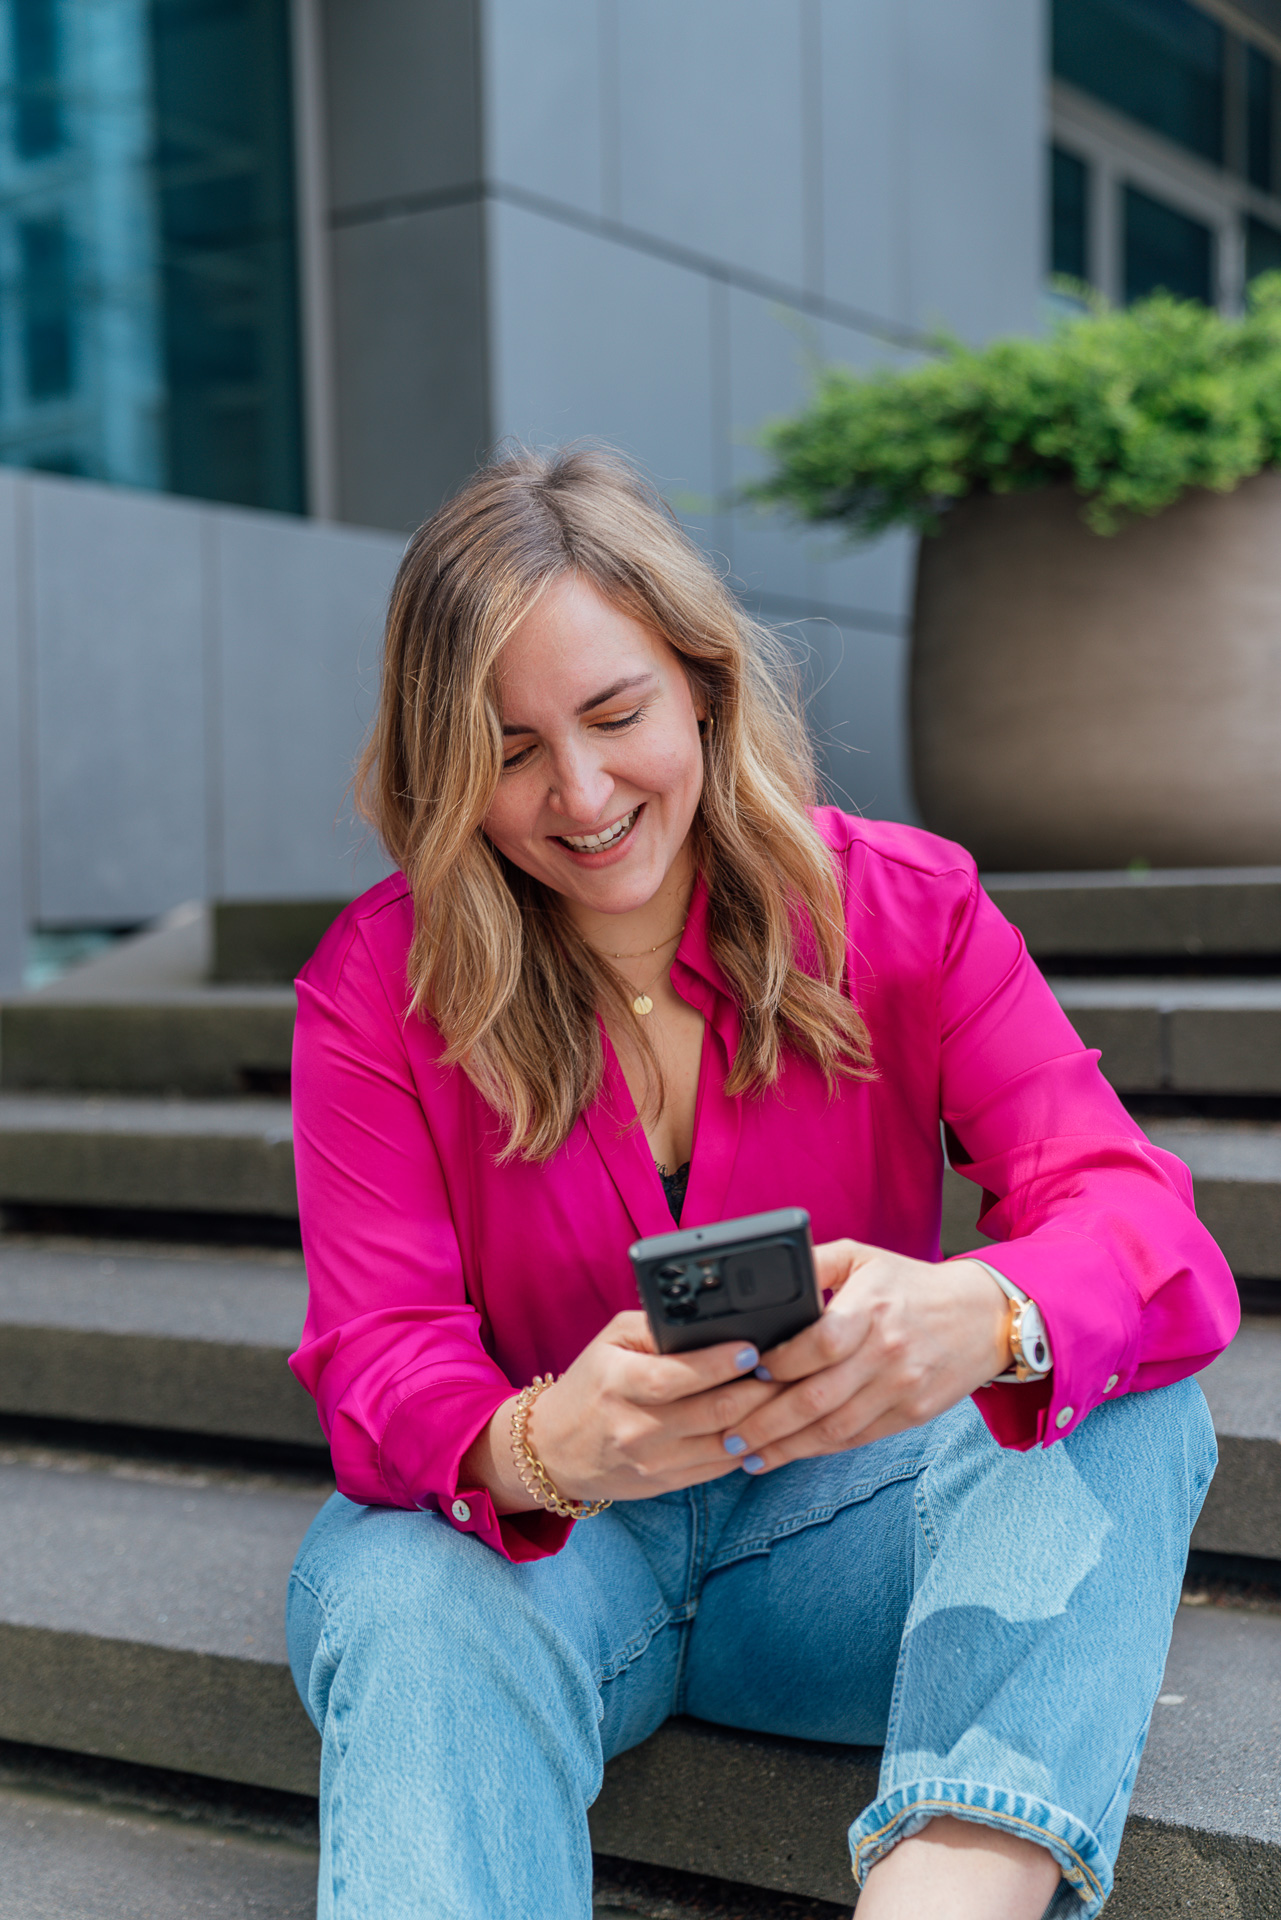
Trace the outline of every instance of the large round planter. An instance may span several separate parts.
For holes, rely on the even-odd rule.
[[[1281,864],[1281,471],[1268,470],[1226,495],[1198,492],[1107,539],[1087,530],[1070,489],[967,500],[948,512],[940,534],[922,539],[918,564],[911,684],[911,725],[916,796],[927,826],[964,844],[988,870],[1118,868],[1141,860],[1158,867]]]

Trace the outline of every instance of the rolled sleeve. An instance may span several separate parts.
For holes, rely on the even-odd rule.
[[[1055,1362],[1044,1385],[989,1385],[974,1397],[994,1437],[1009,1447],[1047,1445],[1067,1435],[1103,1398],[1168,1383],[1197,1371],[1228,1343],[1239,1322],[1238,1292],[1224,1257],[1195,1214],[1190,1174],[1178,1159],[1150,1144],[1100,1073],[1097,1053],[1084,1048],[1013,927],[998,913],[973,876],[955,915],[941,983],[941,1104],[955,1170],[984,1190],[978,1226],[995,1243],[974,1251],[1037,1302],[1044,1318]]]

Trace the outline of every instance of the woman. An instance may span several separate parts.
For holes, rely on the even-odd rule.
[[[727,1725],[885,1748],[879,1799],[849,1829],[861,1917],[1095,1915],[1103,1904],[1167,1647],[1190,1531],[1215,1463],[1208,1413],[1191,1375],[1224,1346],[1238,1323],[1232,1276],[1195,1216],[1184,1166],[1149,1144],[1118,1103],[961,850],[923,833],[814,808],[812,759],[770,648],[652,493],[618,460],[586,452],[511,458],[480,473],[410,544],[391,599],[380,713],[363,772],[367,808],[400,871],[344,912],[301,977],[294,1075],[299,1193],[312,1303],[294,1370],[316,1397],[340,1486],[303,1543],[290,1590],[290,1652],[299,1688],[322,1735],[322,1916],[585,1917],[591,1908],[587,1809],[606,1761],[682,1711]],[[654,1353],[626,1258],[634,1237],[786,1205],[810,1209],[828,1307],[819,1322],[766,1356],[734,1342],[678,1358]],[[984,1191],[984,1258],[938,1260],[943,1122],[954,1163]]]

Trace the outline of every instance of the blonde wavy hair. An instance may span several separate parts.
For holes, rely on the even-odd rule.
[[[520,451],[481,470],[413,536],[395,580],[388,614],[379,709],[357,773],[357,801],[411,887],[416,919],[408,967],[414,1010],[431,1015],[444,1039],[444,1062],[459,1065],[508,1126],[501,1158],[552,1156],[599,1088],[604,1061],[596,1013],[629,1022],[632,990],[577,931],[559,895],[502,857],[482,831],[504,760],[496,666],[505,641],[549,583],[568,574],[587,579],[608,602],[663,638],[680,657],[694,697],[715,721],[704,729],[704,783],[692,831],[694,862],[708,889],[710,947],[736,995],[741,1036],[726,1089],[732,1096],[774,1085],[785,1045],[817,1062],[832,1088],[837,1075],[872,1076],[868,1030],[843,988],[845,953],[843,902],[832,859],[805,811],[816,799],[815,766],[787,656],[775,637],[748,618],[653,488],[616,454],[578,448],[548,454]],[[664,1092],[653,1051],[636,1031],[650,1074],[643,1111],[658,1111]]]

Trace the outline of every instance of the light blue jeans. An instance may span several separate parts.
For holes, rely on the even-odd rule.
[[[319,1920],[497,1920],[588,1920],[592,1867],[586,1811],[601,1787],[603,1764],[680,1712],[732,1727],[884,1748],[879,1797],[849,1828],[855,1879],[936,1813],[950,1813],[1040,1841],[1064,1872],[1048,1916],[1094,1916],[1104,1903],[1167,1649],[1191,1529],[1216,1463],[1212,1426],[1200,1389],[1191,1381],[1105,1404],[1052,1449],[1018,1453],[998,1448],[969,1401],[924,1427],[847,1453],[614,1508],[578,1526],[559,1556],[516,1566],[434,1514],[360,1507],[335,1494],[301,1546],[289,1593],[289,1648],[298,1689],[323,1738]]]

